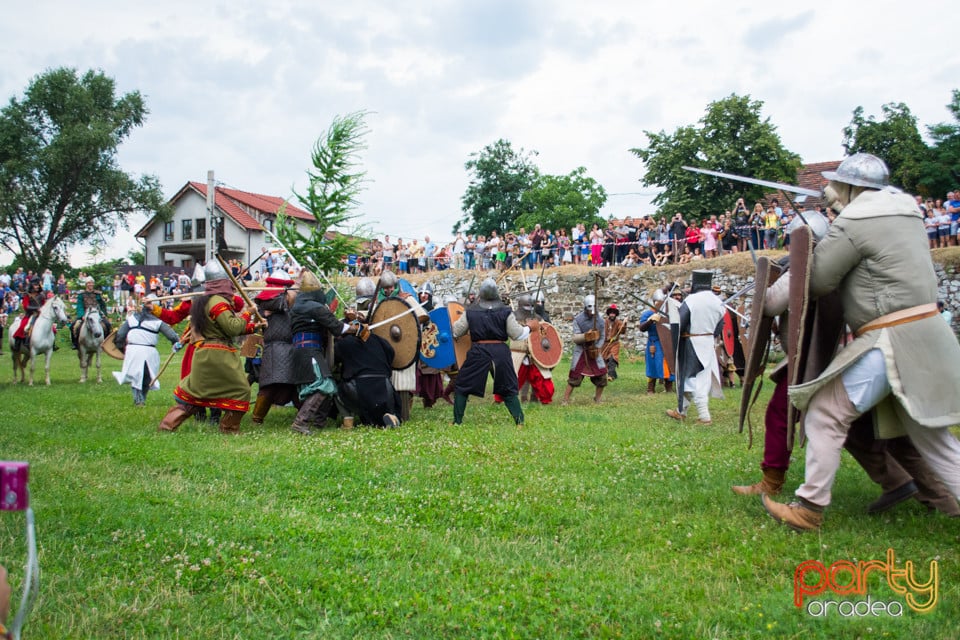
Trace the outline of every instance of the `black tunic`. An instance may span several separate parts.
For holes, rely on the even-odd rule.
[[[384,413],[396,413],[396,409],[399,405],[399,399],[391,383],[392,365],[394,350],[386,340],[374,334],[370,334],[367,340],[363,341],[355,335],[346,335],[338,339],[335,344],[335,364],[341,368],[342,379],[339,385],[340,397],[348,412],[357,418],[357,424],[382,425]]]
[[[330,310],[326,303],[323,291],[300,292],[290,312],[292,337],[294,350],[294,365],[291,382],[297,384],[310,384],[316,380],[311,360],[316,360],[323,375],[329,377],[331,373],[325,357],[325,348],[329,335],[340,336],[344,325]]]
[[[473,307],[467,309],[466,314],[472,345],[455,382],[455,393],[484,397],[487,374],[492,371],[494,382],[493,390],[495,394],[505,397],[518,394],[518,380],[513,365],[511,353],[506,341],[508,337],[506,324],[512,310],[507,305],[492,309]],[[494,339],[497,343],[480,343]]]

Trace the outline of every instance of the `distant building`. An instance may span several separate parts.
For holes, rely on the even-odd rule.
[[[840,160],[806,164],[799,169],[797,174],[796,185],[803,188],[822,192],[829,182],[820,173],[826,171],[835,171],[840,164]],[[782,208],[786,211],[790,201],[795,202],[800,210],[812,210],[819,205],[825,209],[827,205],[823,197],[803,196],[793,193],[786,193],[778,191],[766,197],[768,202],[773,198],[777,198]]]
[[[166,221],[156,216],[137,232],[135,236],[145,242],[145,264],[190,269],[199,262],[204,262],[217,252],[216,226],[222,219],[224,246],[220,252],[225,260],[235,259],[247,264],[261,255],[262,249],[274,247],[271,236],[264,231],[273,232],[278,212],[285,203],[283,198],[258,194],[222,187],[215,187],[212,217],[207,202],[208,184],[192,181],[185,184],[167,203],[173,208],[173,216]],[[316,223],[313,215],[289,203],[285,207],[285,215],[305,233]]]

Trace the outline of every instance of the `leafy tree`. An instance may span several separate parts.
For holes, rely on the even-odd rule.
[[[306,194],[295,194],[300,205],[314,216],[316,223],[305,235],[282,212],[278,215],[276,228],[279,239],[301,264],[312,266],[321,272],[338,271],[345,256],[358,252],[361,245],[357,227],[347,233],[344,226],[359,215],[351,212],[359,204],[357,199],[365,181],[365,173],[360,170],[355,156],[366,147],[364,139],[368,132],[364,122],[366,112],[355,112],[342,117],[336,117],[324,135],[316,141],[312,155],[313,170],[308,170],[309,184]]]
[[[744,197],[748,202],[762,199],[769,190],[765,188],[690,172],[681,168],[686,165],[779,182],[794,183],[801,164],[800,157],[784,148],[774,125],[760,115],[763,102],[732,94],[726,98],[709,104],[699,124],[679,127],[673,134],[644,131],[650,143],[646,148],[631,148],[631,152],[645,163],[646,171],[641,181],[646,186],[660,186],[664,190],[653,199],[663,215],[671,216],[678,211],[698,217],[720,211],[733,205],[737,198]]]
[[[920,190],[926,195],[930,195],[935,198],[940,198],[960,184],[960,90],[955,89],[952,94],[952,102],[946,106],[954,118],[954,123],[940,123],[928,127],[928,133],[934,144],[929,157],[921,166]]]
[[[22,99],[13,98],[0,114],[0,245],[19,256],[23,266],[36,270],[57,264],[65,264],[68,249],[79,242],[112,237],[118,226],[126,228],[131,213],[146,211],[169,216],[158,181],[154,176],[133,177],[123,172],[117,164],[117,149],[135,127],[142,126],[147,110],[141,94],[136,91],[117,97],[113,80],[100,72],[88,71],[81,78],[75,69],[59,68],[45,72],[32,80]]]
[[[121,262],[121,264],[134,265],[145,265],[146,263],[145,251],[140,248],[136,249],[131,249],[126,256]]]
[[[912,193],[927,191],[920,186],[923,178],[923,166],[931,157],[930,150],[924,142],[919,131],[916,118],[904,103],[889,103],[882,106],[883,119],[878,120],[873,116],[865,117],[863,108],[858,106],[854,111],[850,124],[843,129],[843,146],[848,154],[863,152],[870,153],[883,159],[890,170],[890,182]]]
[[[472,153],[464,168],[473,175],[462,199],[462,210],[465,215],[453,225],[453,233],[463,230],[470,233],[488,234],[492,230],[504,232],[515,227],[515,222],[522,212],[521,198],[538,177],[539,171],[531,159],[537,152],[515,151],[509,141],[501,139],[478,153]]]
[[[530,188],[521,194],[521,207],[524,211],[514,223],[514,228],[524,227],[531,228],[537,223],[548,229],[570,228],[578,223],[582,222],[589,226],[594,223],[602,224],[603,220],[599,213],[607,198],[605,189],[592,178],[587,177],[585,167],[580,167],[565,176],[543,175],[538,176]]]

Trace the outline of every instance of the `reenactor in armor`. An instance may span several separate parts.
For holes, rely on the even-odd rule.
[[[416,360],[404,369],[393,370],[392,381],[394,387],[400,395],[401,401],[399,411],[400,422],[408,422],[413,400],[413,396],[417,390],[417,364]],[[410,294],[400,291],[398,277],[391,271],[387,270],[380,275],[380,294],[383,298],[396,297],[404,299],[413,309],[418,321],[422,323],[429,321],[429,316],[416,299]]]
[[[530,389],[534,390],[532,396],[542,404],[551,404],[555,390],[552,378],[552,369],[542,366],[531,357],[529,340],[534,336],[531,329],[531,337],[510,341],[510,348],[514,367],[517,373],[519,387],[522,401],[527,401]],[[518,323],[525,326],[543,321],[542,317],[536,313],[532,294],[524,293],[517,297],[515,315]]]
[[[594,295],[587,295],[583,301],[584,308],[573,320],[573,341],[574,345],[568,381],[562,404],[568,404],[573,390],[580,386],[584,377],[589,377],[595,388],[594,403],[600,403],[604,388],[607,384],[607,371],[601,352],[605,337],[605,327],[603,322],[597,322]]]
[[[601,352],[607,368],[608,381],[612,381],[617,379],[617,368],[619,364],[619,359],[621,343],[621,339],[626,329],[626,321],[619,318],[620,312],[616,304],[611,304],[606,311],[606,317],[604,321],[606,339]]]
[[[361,324],[355,322],[348,324],[338,319],[329,308],[323,288],[317,276],[308,270],[304,270],[301,275],[300,290],[290,311],[292,338],[294,350],[292,382],[298,385],[299,398],[302,403],[291,427],[292,431],[311,436],[314,427],[323,427],[333,405],[333,398],[336,394],[337,387],[332,375],[326,351],[329,335],[337,337],[346,333],[357,333],[361,331]]]
[[[424,408],[431,408],[444,393],[443,374],[441,370],[425,365],[418,357],[416,373],[416,395],[422,398]],[[434,289],[431,281],[425,281],[418,291],[419,305],[428,313],[434,309]]]
[[[343,416],[345,426],[349,426],[351,420],[355,420],[357,424],[391,427],[397,427],[401,422],[397,416],[400,399],[391,382],[394,349],[387,340],[375,334],[361,330],[358,334],[343,335],[335,341],[335,367],[341,372],[338,387],[338,407]],[[365,277],[359,280],[356,287],[356,311],[358,316],[365,318],[376,289],[373,279]]]
[[[296,386],[293,382],[294,346],[293,348],[290,310],[296,300],[297,292],[291,288],[295,283],[286,271],[278,268],[265,279],[267,287],[258,293],[255,300],[261,315],[267,320],[267,325],[263,332],[263,340],[261,361],[258,378],[258,393],[251,416],[251,421],[257,424],[262,424],[271,407],[275,405],[283,405],[295,400],[299,404]]]
[[[472,343],[462,367],[456,378],[454,392],[453,424],[458,425],[462,423],[469,395],[484,396],[488,373],[494,376],[493,392],[502,397],[517,426],[523,426],[524,416],[518,395],[518,381],[506,340],[521,340],[530,335],[530,329],[518,322],[511,308],[502,304],[496,282],[490,277],[481,283],[477,304],[467,308],[464,314],[454,323],[453,332],[454,338],[470,333]]]
[[[232,282],[219,262],[209,261],[205,267],[204,295],[197,298],[192,305],[190,319],[195,349],[189,374],[181,380],[174,392],[177,403],[167,413],[157,428],[161,431],[175,431],[189,417],[208,409],[220,409],[222,413],[219,423],[219,431],[224,434],[237,434],[243,416],[249,408],[250,386],[234,343],[235,337],[253,332],[257,328],[252,319],[252,306],[238,315],[234,310],[235,289]]]
[[[104,297],[100,292],[95,290],[95,280],[91,277],[87,277],[84,284],[84,290],[79,293],[76,304],[76,319],[71,327],[71,334],[72,346],[74,350],[78,349],[79,332],[87,311],[91,309],[98,309],[101,316],[101,322],[105,335],[110,335],[112,328],[107,313],[107,306]]]
[[[854,340],[838,352],[824,371],[812,380],[789,387],[790,402],[801,411],[807,440],[804,484],[797,489],[795,500],[786,505],[763,495],[764,506],[773,518],[801,531],[818,529],[831,499],[832,487],[841,459],[841,449],[855,419],[873,409],[876,429],[882,437],[906,434],[953,496],[960,497],[960,443],[949,429],[960,421],[960,347],[952,331],[937,315],[937,278],[927,245],[923,217],[913,197],[888,186],[889,172],[882,159],[860,152],[845,159],[835,171],[822,174],[829,182],[825,192],[830,207],[839,213],[825,237],[814,247],[804,288],[813,299],[838,291],[845,323],[853,329]]]

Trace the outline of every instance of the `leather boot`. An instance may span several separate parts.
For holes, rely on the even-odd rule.
[[[400,401],[400,407],[399,418],[401,422],[409,422],[411,408],[413,399],[411,391],[399,391]]]
[[[158,431],[175,432],[181,424],[185,421],[192,415],[197,412],[199,408],[194,406],[177,403],[177,404],[170,408],[167,413],[161,421],[158,427]]]
[[[219,424],[219,429],[220,433],[228,435],[236,435],[240,433],[240,425],[244,412],[238,411],[223,411]]]
[[[648,382],[647,393],[648,395],[652,395],[656,393],[656,379],[652,378],[648,378]]]
[[[777,495],[781,492],[785,479],[785,475],[786,469],[762,468],[763,477],[760,481],[752,485],[731,487],[734,493],[740,495],[756,495],[760,494],[773,495]]]
[[[823,508],[813,504],[799,497],[794,501],[788,504],[778,503],[764,493],[761,497],[764,506],[770,516],[779,522],[799,532],[804,532],[818,530],[823,523]]]
[[[671,394],[674,390],[673,381],[671,380],[664,380],[664,387],[666,392]]]
[[[263,424],[265,418],[272,405],[269,397],[264,394],[258,394],[251,416],[251,421],[256,424]]]

